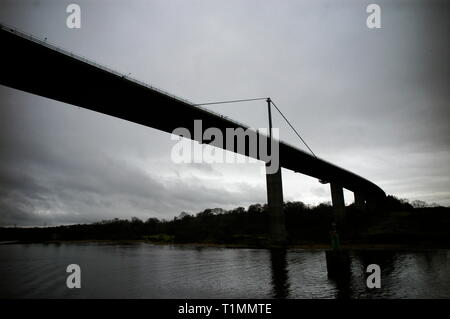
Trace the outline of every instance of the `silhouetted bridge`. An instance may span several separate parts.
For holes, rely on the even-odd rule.
[[[5,26],[0,26],[1,59],[0,72],[0,84],[23,91],[109,115],[170,133],[176,128],[181,127],[189,129],[194,137],[194,120],[201,119],[203,131],[211,127],[219,128],[225,134],[225,128],[248,128],[247,126],[197,106],[191,103],[121,74],[54,46],[48,43]],[[284,142],[279,143],[280,166],[330,183],[335,216],[338,221],[345,216],[343,187],[355,193],[355,202],[358,206],[371,205],[385,199],[385,193],[380,187],[360,176],[307,153]],[[267,178],[269,209],[271,206],[271,195],[278,203],[282,198],[281,173],[278,180]],[[223,149],[249,156],[248,146],[245,150],[229,149],[224,144]],[[277,216],[274,223],[279,225],[282,221]],[[269,138],[258,132],[258,137]],[[260,159],[259,154],[253,158]]]

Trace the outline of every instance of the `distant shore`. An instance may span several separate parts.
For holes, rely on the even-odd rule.
[[[218,208],[204,210],[194,215],[184,212],[170,220],[160,220],[156,218],[149,218],[145,221],[138,218],[106,220],[89,224],[81,224],[26,228],[22,227],[0,227],[0,241],[6,242],[17,241],[23,243],[76,243],[87,242],[110,243],[133,243],[140,242],[158,245],[168,245],[206,247],[257,248],[266,249],[275,248],[271,239],[270,216],[267,205],[253,204],[246,209],[241,207],[226,211]],[[339,240],[343,249],[354,250],[407,250],[450,249],[450,207],[425,207],[415,208],[407,202],[388,195],[384,208],[372,213],[350,206],[346,207],[346,221],[339,229]],[[284,206],[286,243],[286,248],[293,248],[315,250],[331,249],[331,228],[333,217],[332,205],[322,204],[312,207],[300,202],[286,202]]]

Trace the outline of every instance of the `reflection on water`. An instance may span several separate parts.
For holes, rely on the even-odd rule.
[[[272,249],[270,251],[270,255],[272,278],[272,298],[283,299],[288,298],[290,291],[289,292],[290,287],[287,266],[287,253],[286,249]]]
[[[60,244],[0,245],[0,297],[5,298],[450,298],[450,250],[440,250],[417,252],[361,251],[350,252],[351,263],[348,278],[328,278],[324,251],[293,249],[286,250],[236,249],[207,247],[158,246],[140,243],[136,244],[105,244],[87,243],[83,244]],[[66,266],[73,263],[81,265],[81,289],[67,289],[66,284]],[[370,289],[366,287],[366,267],[374,263],[381,267],[381,289]]]

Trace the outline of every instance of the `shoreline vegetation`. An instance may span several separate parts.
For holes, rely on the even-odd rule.
[[[272,248],[269,238],[269,217],[266,205],[254,204],[245,209],[241,207],[227,211],[219,208],[205,210],[195,215],[183,212],[171,220],[160,220],[152,217],[144,221],[134,217],[130,220],[124,219],[113,219],[90,224],[62,226],[25,228],[21,227],[0,227],[0,244],[29,243],[82,243],[86,242],[107,243],[135,243],[139,242],[160,245],[170,245],[200,247],[253,248]],[[450,248],[450,207],[431,206],[418,201],[412,203],[388,195],[385,205],[373,212],[358,209],[352,205],[347,206],[347,220],[344,228],[340,230],[342,248],[352,250],[416,250]],[[301,202],[285,202],[284,208],[288,238],[285,248],[313,249],[330,249],[330,227],[332,220],[332,207],[326,203],[315,206],[308,206]]]

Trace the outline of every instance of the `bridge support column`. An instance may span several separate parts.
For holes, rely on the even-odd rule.
[[[364,197],[361,193],[355,192],[354,193],[354,201],[355,207],[362,210],[365,209],[365,201]]]
[[[330,183],[330,184],[332,200],[334,219],[338,227],[338,230],[345,222],[345,204],[343,190],[342,186],[339,185],[333,182]]]
[[[286,243],[286,239],[285,218],[283,208],[283,198],[282,181],[281,168],[279,168],[274,174],[266,173],[267,195],[270,220],[271,244],[276,245],[283,245]]]
[[[268,172],[269,163],[266,163],[266,180],[267,190],[268,206],[270,218],[271,245],[278,246],[282,246],[286,244],[287,239],[285,225],[285,218],[283,208],[283,199],[282,180],[281,167],[278,167],[277,171],[272,174]],[[271,145],[272,147],[272,128],[271,105],[271,99],[269,98],[266,100],[268,108],[269,130],[270,144],[269,148],[272,155]]]

